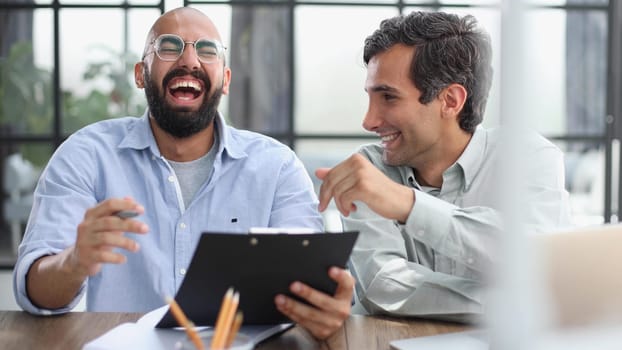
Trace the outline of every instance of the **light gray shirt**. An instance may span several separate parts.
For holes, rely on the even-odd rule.
[[[166,159],[173,168],[179,184],[185,207],[187,208],[195,196],[200,187],[208,180],[212,172],[214,161],[218,147],[218,142],[217,131],[214,134],[214,142],[210,150],[203,156],[195,160],[187,162],[178,162]]]
[[[500,130],[487,130],[480,126],[476,130],[465,150],[458,160],[443,173],[443,183],[440,189],[425,194],[416,181],[413,168],[388,166],[382,162],[382,147],[378,145],[365,145],[359,151],[392,180],[411,187],[415,193],[415,203],[404,225],[379,216],[362,203],[357,202],[357,211],[342,219],[345,230],[360,230],[360,235],[352,254],[350,267],[357,280],[356,289],[358,300],[369,313],[432,318],[460,321],[473,321],[483,313],[485,305],[485,288],[488,272],[495,261],[496,241],[503,232],[500,197],[491,186],[498,174],[498,161],[500,157]],[[527,176],[526,196],[530,205],[523,209],[529,213],[529,228],[534,232],[546,231],[570,225],[570,215],[568,194],[564,187],[563,153],[554,144],[534,133],[527,136],[529,140],[522,151],[529,161],[526,169],[522,169]]]

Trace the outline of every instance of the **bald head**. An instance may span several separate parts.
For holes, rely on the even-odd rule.
[[[200,38],[207,38],[223,42],[217,28],[209,17],[199,10],[189,7],[181,7],[169,11],[160,16],[152,26],[147,36],[144,52],[147,52],[151,43],[161,34],[174,34],[178,35],[187,41],[194,41]]]

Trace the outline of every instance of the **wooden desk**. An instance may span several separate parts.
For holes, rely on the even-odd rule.
[[[120,323],[137,321],[143,314],[134,313],[108,313],[74,312],[59,316],[43,317],[35,316],[19,311],[0,311],[0,349],[60,349],[65,350],[80,349],[86,343],[100,336]],[[389,341],[397,339],[438,334],[466,330],[467,326],[457,324],[420,320],[373,317],[353,315],[346,322],[345,326],[326,341],[317,341],[302,328],[296,327],[259,345],[256,350],[307,350],[317,349],[354,350],[390,350]]]

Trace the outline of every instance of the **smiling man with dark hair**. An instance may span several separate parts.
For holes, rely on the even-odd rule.
[[[344,229],[361,231],[351,257],[351,270],[356,279],[356,292],[362,306],[370,313],[464,321],[479,319],[486,307],[487,270],[497,261],[498,238],[505,233],[500,207],[502,201],[493,186],[501,172],[499,166],[504,157],[500,130],[481,126],[492,77],[492,52],[489,35],[479,28],[474,17],[438,12],[414,12],[384,20],[376,31],[365,40],[364,59],[367,66],[365,89],[369,97],[369,106],[363,121],[363,128],[377,134],[381,143],[363,146],[357,153],[331,169],[317,169],[316,174],[323,182],[320,192],[320,209],[324,210],[332,198],[342,214]],[[568,196],[564,186],[563,154],[555,145],[534,132],[521,134],[522,153],[529,162],[521,174],[525,182],[525,223],[531,232],[542,232],[570,224]]]

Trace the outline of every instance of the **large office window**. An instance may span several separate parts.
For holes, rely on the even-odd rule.
[[[495,76],[484,123],[491,127],[503,122],[500,105],[500,34],[503,27],[499,0],[370,0],[360,1],[238,0],[234,1],[146,0],[0,0],[0,181],[2,188],[0,203],[0,265],[11,267],[15,258],[15,246],[21,238],[32,201],[32,191],[39,175],[54,150],[67,136],[84,125],[102,119],[141,114],[146,104],[142,92],[133,86],[133,65],[141,55],[147,30],[162,11],[178,6],[193,6],[203,11],[215,21],[228,48],[227,59],[233,70],[231,94],[222,100],[220,110],[231,124],[270,135],[290,146],[298,153],[311,174],[316,167],[333,165],[352,153],[362,144],[378,141],[360,126],[367,107],[367,96],[363,89],[366,71],[362,61],[362,42],[386,17],[417,10],[474,14],[490,34],[493,41]],[[619,209],[617,191],[619,153],[616,140],[622,133],[614,128],[620,111],[621,51],[619,43],[622,18],[619,2],[602,0],[528,0],[525,30],[528,51],[527,94],[525,120],[566,152],[567,181],[576,224],[593,224],[617,219]]]
[[[151,24],[164,9],[163,3],[153,0],[130,1],[20,0],[0,0],[0,189],[0,266],[12,266],[15,260],[16,247],[22,236],[32,203],[32,193],[38,177],[55,149],[67,136],[85,125],[99,120],[127,115],[139,115],[144,111],[146,103],[139,90],[134,87],[132,75],[134,65],[142,51],[146,33]]]

